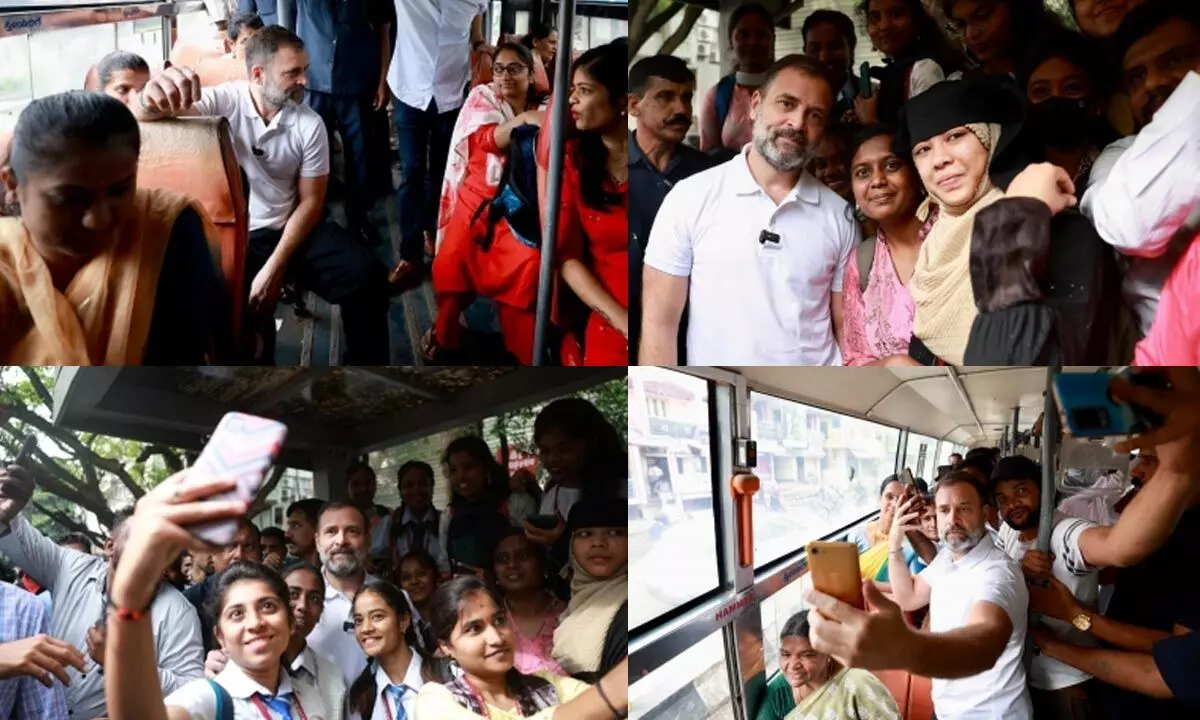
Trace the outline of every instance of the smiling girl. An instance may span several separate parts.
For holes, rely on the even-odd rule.
[[[403,591],[387,581],[373,581],[366,584],[355,596],[352,611],[355,636],[369,659],[367,667],[351,686],[349,693],[351,717],[360,720],[410,718],[414,716],[417,693],[424,683],[433,680],[431,663],[421,654],[411,611]]]

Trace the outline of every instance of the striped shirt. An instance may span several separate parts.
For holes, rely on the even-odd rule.
[[[46,687],[30,675],[0,680],[0,718],[12,718],[18,720],[65,720],[67,716],[66,693],[61,681],[53,677],[51,687]],[[18,587],[0,582],[0,644],[9,643],[40,634],[50,634],[50,617],[41,599]]]

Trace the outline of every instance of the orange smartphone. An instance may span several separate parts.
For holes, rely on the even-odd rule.
[[[812,578],[814,589],[838,599],[856,608],[865,609],[865,604],[862,594],[862,579],[859,564],[859,552],[856,544],[848,542],[826,542],[817,541],[809,543],[806,547],[809,568]]]

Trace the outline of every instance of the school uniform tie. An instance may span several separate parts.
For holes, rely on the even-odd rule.
[[[289,692],[276,696],[270,696],[260,693],[258,695],[272,712],[279,716],[283,720],[293,720],[291,698],[293,694]]]
[[[403,695],[411,689],[408,686],[403,684],[399,685],[389,684],[387,688],[387,695],[391,697],[391,702],[395,708],[395,713],[394,720],[407,720],[407,716],[402,701]]]

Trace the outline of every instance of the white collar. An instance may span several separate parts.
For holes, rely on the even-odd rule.
[[[766,191],[752,175],[749,165],[749,156],[752,151],[752,143],[748,143],[743,148],[739,156],[730,161],[734,193],[740,195],[751,195],[760,193],[766,196]],[[820,205],[820,183],[805,169],[800,175],[796,184],[782,202],[778,203],[779,208],[792,201],[802,201],[809,204]]]
[[[318,677],[318,667],[319,667],[315,653],[310,646],[306,643],[305,647],[292,661],[290,668],[293,673],[297,672],[302,669],[307,671],[312,675],[314,679]]]
[[[279,683],[277,691],[273,693],[251,678],[235,662],[230,661],[220,673],[215,678],[229,693],[232,698],[246,700],[258,693],[268,697],[290,694],[293,690],[287,673],[281,670]]]
[[[239,104],[240,112],[250,118],[261,128],[264,121],[254,103],[251,87],[252,83],[244,81],[245,85],[241,94],[241,100]],[[267,131],[278,128],[289,127],[293,124],[292,117],[295,110],[294,103],[287,103],[271,120],[266,126]]]
[[[377,698],[385,698],[385,694],[389,685],[396,684],[403,684],[412,692],[419,691],[423,684],[421,676],[422,664],[421,656],[416,651],[411,650],[411,659],[401,683],[396,683],[385,671],[381,664],[377,665],[375,673],[376,691]]]
[[[401,525],[403,526],[412,522],[423,523],[428,523],[434,521],[434,511],[431,505],[424,516],[418,520],[413,514],[410,508],[405,507],[405,511],[401,519]]]
[[[350,600],[353,598],[348,598],[334,587],[329,581],[327,573],[327,568],[323,567],[322,570],[323,579],[325,583],[325,596],[326,600],[340,597]],[[378,580],[378,578],[368,573],[365,574],[363,584]]]

